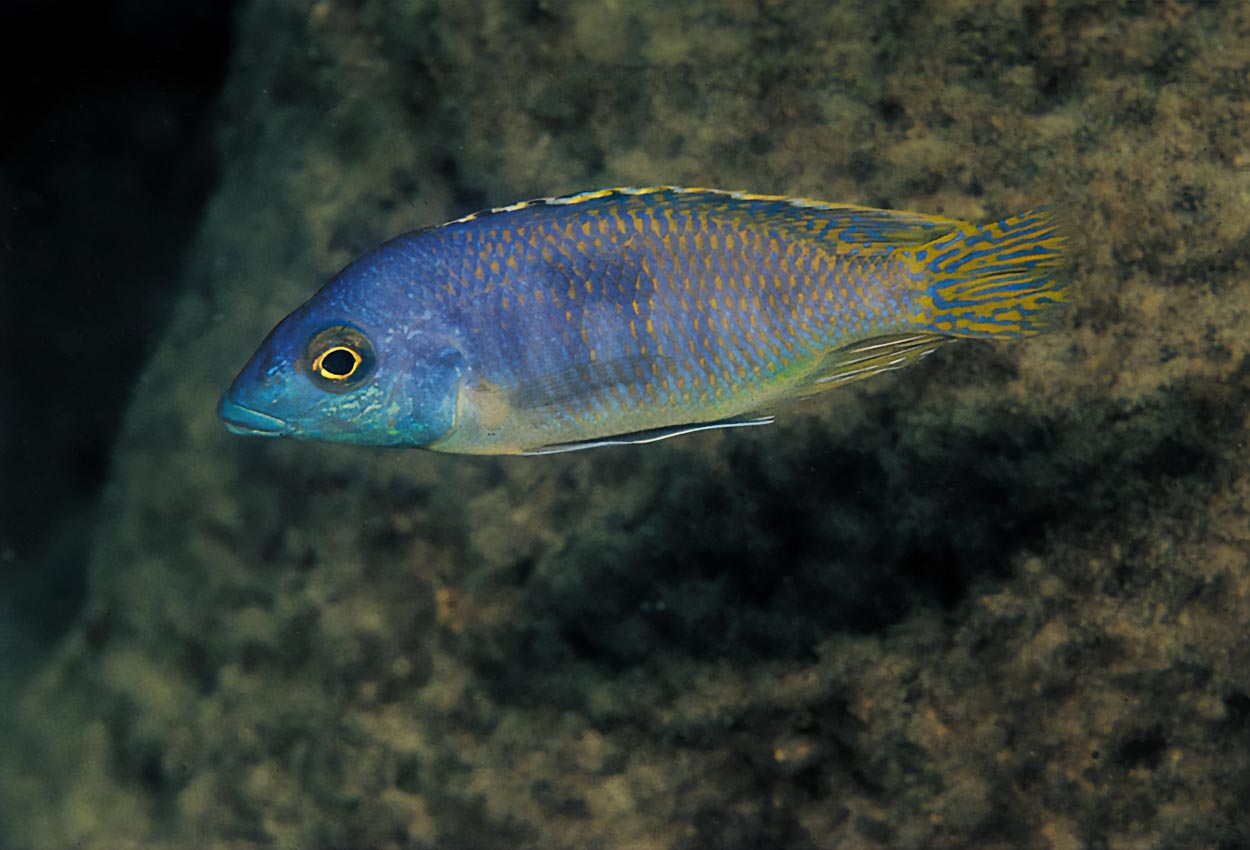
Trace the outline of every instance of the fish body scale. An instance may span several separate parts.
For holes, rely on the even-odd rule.
[[[1062,233],[1043,209],[980,226],[944,217],[735,192],[659,187],[603,190],[510,205],[398,237],[356,260],[277,326],[233,382],[218,408],[229,429],[241,433],[475,453],[543,453],[627,442],[646,442],[694,430],[764,423],[785,402],[915,362],[943,344],[962,337],[1011,338],[1052,328],[1066,299]]]
[[[896,252],[845,244],[843,254],[832,250],[817,222],[788,221],[783,214],[803,210],[780,203],[777,217],[749,216],[744,204],[662,195],[620,197],[612,204],[539,204],[504,215],[473,219],[418,234],[443,261],[445,280],[420,283],[463,327],[479,373],[489,388],[503,393],[557,376],[569,383],[535,406],[513,406],[509,411],[526,423],[521,439],[551,442],[584,430],[642,431],[679,418],[720,419],[773,403],[829,350],[847,339],[879,333],[894,327],[911,303],[917,275],[908,271]],[[588,367],[597,369],[594,381],[580,381]]]

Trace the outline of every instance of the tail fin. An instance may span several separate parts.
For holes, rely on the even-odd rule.
[[[917,249],[914,256],[918,270],[923,272],[925,290],[920,299],[922,307],[915,329],[958,337],[1016,337],[1032,335],[1051,328],[1060,317],[1067,298],[1067,282],[1062,276],[1065,237],[1053,215],[1045,209],[1036,209],[991,225],[957,229]]]

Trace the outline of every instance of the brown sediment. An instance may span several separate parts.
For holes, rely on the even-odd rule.
[[[258,3],[245,13],[221,130],[224,182],[205,219],[179,311],[135,396],[94,558],[92,596],[82,623],[27,693],[0,768],[0,804],[15,845],[595,846],[1036,847],[1234,846],[1249,839],[1241,807],[1250,779],[1250,522],[1250,341],[1250,106],[1250,13],[1235,3],[1117,10],[1087,3],[894,5],[806,3],[528,4]],[[907,373],[805,403],[770,427],[570,457],[495,460],[236,439],[214,419],[215,397],[266,330],[348,259],[389,235],[519,197],[659,182],[779,192],[986,220],[1048,202],[1073,215],[1073,308],[1065,328],[1016,345],[952,345]]]

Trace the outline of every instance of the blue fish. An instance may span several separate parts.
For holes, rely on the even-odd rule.
[[[942,217],[740,192],[657,187],[614,189],[522,202],[403,235],[358,258],[274,328],[222,398],[218,411],[231,432],[483,454],[530,454],[651,441],[696,430],[765,424],[787,402],[914,362],[956,338],[1020,338],[1052,327],[1065,300],[1063,236],[1048,212],[1039,209],[983,226]]]

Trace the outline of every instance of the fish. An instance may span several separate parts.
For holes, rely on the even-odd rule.
[[[519,202],[398,236],[354,260],[272,330],[220,399],[218,413],[231,433],[475,454],[541,454],[654,441],[697,431],[766,425],[790,402],[912,364],[957,339],[1020,339],[1056,327],[1068,298],[1064,230],[1045,206],[984,225],[933,215],[736,191],[660,186],[605,189]]]

